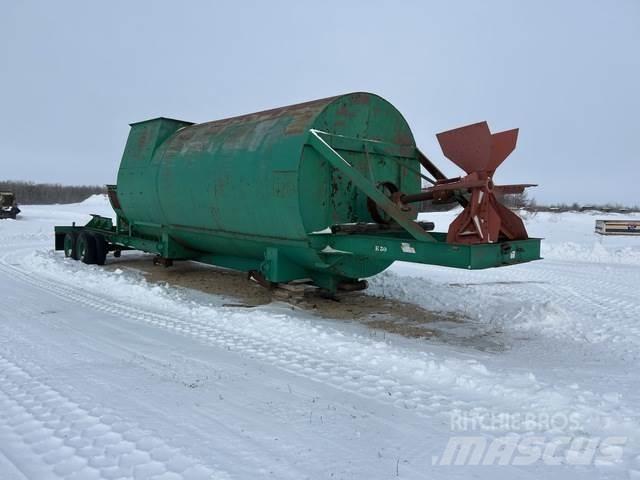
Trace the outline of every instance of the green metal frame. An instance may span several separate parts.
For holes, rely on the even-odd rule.
[[[534,238],[523,240],[471,245],[446,243],[446,233],[431,232],[427,241],[414,239],[409,233],[394,232],[389,234],[381,233],[372,234],[314,233],[309,235],[309,246],[320,253],[329,267],[346,255],[372,260],[401,261],[468,269],[482,269],[517,264],[540,259],[540,239]],[[322,272],[310,272],[291,261],[283,251],[275,247],[267,248],[264,260],[227,256],[193,251],[185,248],[173,240],[165,231],[159,239],[145,238],[123,232],[118,232],[111,219],[95,215],[86,226],[55,226],[56,250],[64,250],[64,235],[69,232],[79,233],[85,231],[100,234],[112,245],[111,249],[125,250],[130,249],[154,253],[169,259],[193,260],[243,271],[258,270],[270,281],[277,282],[290,278],[312,278],[327,289],[334,289],[340,279],[332,277],[330,273],[318,275]]]
[[[446,234],[439,232],[432,233],[434,240],[427,242],[416,240],[409,236],[376,234],[312,234],[312,246],[330,256],[353,255],[376,259],[426,264],[469,269],[482,269],[522,263],[540,259],[540,239],[536,238],[496,243],[471,245],[446,243]]]
[[[341,172],[352,181],[355,186],[361,190],[369,197],[383,210],[417,240],[426,241],[434,241],[433,237],[423,229],[411,218],[386,196],[368,179],[358,171],[321,137],[328,134],[315,129],[310,129],[310,133],[308,143],[313,147],[335,168]]]

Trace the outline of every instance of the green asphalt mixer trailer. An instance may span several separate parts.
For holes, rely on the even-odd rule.
[[[107,254],[133,249],[156,254],[156,260],[168,265],[177,260],[190,260],[248,272],[251,277],[266,285],[306,279],[331,292],[365,288],[365,279],[381,272],[397,260],[469,269],[505,266],[539,259],[541,240],[528,237],[520,218],[498,202],[495,193],[516,193],[528,185],[495,186],[492,179],[495,169],[515,147],[517,129],[492,135],[484,122],[438,134],[444,154],[467,173],[463,177],[447,178],[417,147],[411,130],[399,110],[381,97],[368,93],[353,93],[201,124],[161,117],[132,124],[117,176],[117,185],[108,185],[108,195],[116,216],[115,220],[95,215],[85,226],[55,226],[55,248],[71,258],[91,264],[104,264]],[[426,201],[460,203],[464,208],[447,232],[435,233],[431,222],[418,222],[416,204]]]

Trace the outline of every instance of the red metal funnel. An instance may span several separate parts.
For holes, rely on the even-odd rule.
[[[440,133],[437,137],[445,156],[465,171],[467,176],[457,179],[439,180],[430,190],[437,196],[446,192],[461,191],[471,194],[463,211],[450,225],[447,237],[448,243],[491,243],[503,240],[517,240],[529,238],[521,218],[499,203],[495,196],[496,191],[503,193],[518,193],[524,190],[529,184],[494,186],[492,178],[496,169],[516,147],[518,129],[491,134],[486,121]]]
[[[494,172],[497,168],[515,148],[518,134],[518,129],[491,134],[487,123],[483,121],[475,124],[439,133],[437,137],[445,156],[451,160],[468,174],[478,171]]]

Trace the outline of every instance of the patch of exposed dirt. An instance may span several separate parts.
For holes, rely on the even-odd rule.
[[[142,272],[147,281],[154,283],[167,283],[186,288],[197,290],[205,293],[233,298],[236,306],[246,306],[251,307],[271,303],[271,294],[268,290],[252,281],[248,281],[246,273],[216,267],[196,262],[186,261],[175,262],[173,266],[169,267],[153,264],[153,255],[142,255],[129,256],[124,254],[119,258],[109,257],[105,268],[111,269],[120,268],[129,268]]]
[[[308,293],[287,298],[288,292],[270,290],[248,279],[246,273],[221,268],[190,261],[178,262],[168,268],[161,265],[153,265],[153,255],[132,256],[124,255],[119,258],[110,257],[104,268],[113,269],[118,268],[139,270],[149,282],[159,282],[196,290],[206,293],[226,297],[231,300],[223,306],[243,308],[250,308],[268,304],[274,301],[287,301],[297,307],[324,318],[359,322],[375,330],[402,335],[411,338],[434,338],[450,343],[475,346],[483,350],[503,350],[500,346],[492,341],[488,343],[483,340],[474,345],[473,338],[485,337],[487,332],[475,332],[464,327],[467,321],[464,317],[448,313],[429,311],[417,305],[397,300],[379,297],[361,292],[355,292],[343,295],[336,299],[324,298],[316,293]],[[462,335],[454,332],[462,331]]]

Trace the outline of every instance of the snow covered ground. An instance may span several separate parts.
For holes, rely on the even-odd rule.
[[[526,224],[531,235],[545,237],[542,262],[474,272],[400,263],[371,280],[370,293],[413,302],[431,310],[459,314],[465,321],[439,327],[466,341],[448,342],[438,337],[429,340],[375,335],[366,327],[318,317],[280,302],[246,310],[224,306],[226,299],[148,282],[134,272],[104,269],[64,259],[60,252],[52,252],[52,228],[54,224],[85,223],[90,213],[113,215],[103,197],[94,197],[79,205],[24,206],[20,219],[0,221],[0,479],[201,478],[355,479],[400,478],[425,479],[474,478],[537,479],[640,478],[640,238],[595,236],[594,220],[615,215],[574,213],[530,215]],[[444,230],[454,213],[426,214]]]

